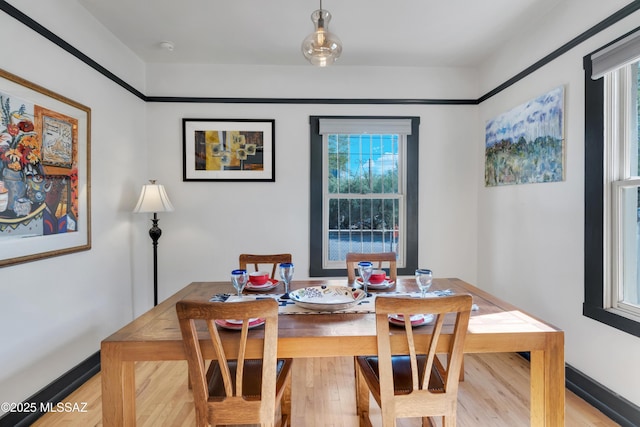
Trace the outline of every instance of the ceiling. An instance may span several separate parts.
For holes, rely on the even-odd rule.
[[[146,63],[183,63],[273,65],[308,65],[300,51],[301,41],[314,29],[309,15],[320,6],[317,0],[78,0],[90,13]],[[420,67],[443,66],[475,66],[514,35],[531,28],[563,0],[324,0],[322,7],[334,16],[328,28],[343,41],[343,53],[334,66],[414,66]],[[162,40],[174,43],[173,51],[160,48]]]

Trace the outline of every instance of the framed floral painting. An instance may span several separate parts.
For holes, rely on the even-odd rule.
[[[275,120],[233,119],[189,119],[183,119],[183,181],[275,181],[275,154],[274,150]]]
[[[76,102],[0,69],[0,267],[90,249],[91,244],[90,199],[90,109]]]

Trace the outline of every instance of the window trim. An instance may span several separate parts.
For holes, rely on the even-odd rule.
[[[346,276],[346,267],[341,269],[324,269],[322,264],[323,226],[323,137],[320,133],[319,126],[320,119],[365,119],[369,120],[384,119],[411,119],[411,135],[407,135],[406,152],[406,165],[407,169],[406,186],[406,228],[405,267],[398,269],[398,275],[413,275],[418,263],[418,173],[418,165],[419,117],[395,116],[310,116],[310,245],[309,277],[333,277]]]
[[[607,308],[605,291],[605,238],[608,234],[605,229],[605,185],[604,166],[605,157],[604,87],[604,78],[592,79],[592,53],[583,58],[585,89],[585,195],[584,206],[585,210],[584,235],[584,292],[583,315],[640,338],[640,323]]]

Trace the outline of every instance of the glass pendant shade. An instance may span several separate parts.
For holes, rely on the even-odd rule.
[[[328,30],[328,24],[331,19],[331,14],[325,10],[320,9],[312,12],[311,19],[314,23],[315,31],[309,35],[303,40],[301,48],[304,56],[311,64],[318,66],[323,67],[333,64],[339,57],[342,51],[342,44],[339,38]]]

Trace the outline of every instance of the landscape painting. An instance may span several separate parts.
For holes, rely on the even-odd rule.
[[[565,157],[564,136],[564,86],[560,86],[486,122],[485,131],[485,187],[532,183],[555,182],[564,180],[564,161]]]

